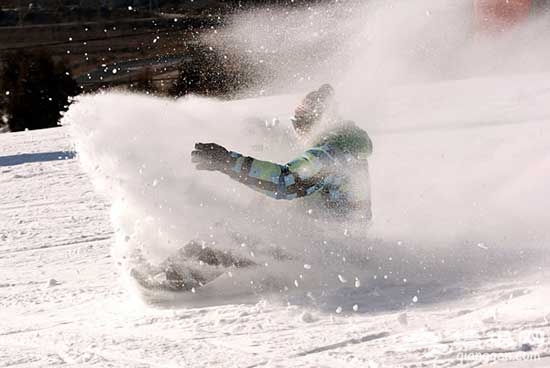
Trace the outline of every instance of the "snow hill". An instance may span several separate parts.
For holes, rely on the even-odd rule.
[[[281,160],[288,158],[265,139],[258,121],[278,116],[284,125],[297,96],[226,102],[196,98],[175,101],[121,94],[107,94],[85,97],[69,109],[64,128],[2,135],[0,161],[2,187],[0,257],[2,276],[0,287],[0,361],[4,366],[225,367],[291,366],[296,367],[378,367],[449,366],[544,367],[549,365],[548,252],[550,140],[547,75],[530,76],[454,81],[391,90],[378,125],[370,125],[376,152],[371,161],[375,220],[365,236],[352,225],[322,232],[300,217],[294,221],[308,233],[280,239],[277,224],[251,223],[252,216],[269,221],[279,214],[277,206],[212,173],[196,173],[187,161],[193,141],[211,139],[242,151]],[[214,225],[222,217],[243,236],[256,240],[254,251],[261,253],[270,238],[288,251],[299,252],[299,261],[268,265],[250,272],[236,271],[213,289],[185,296],[157,295],[153,301],[138,292],[127,278],[127,265],[134,250],[140,249],[152,260],[161,260],[189,238],[204,234],[221,247],[226,247],[227,227]],[[255,138],[256,142],[244,142],[243,136]],[[250,251],[251,241],[240,248]],[[500,91],[488,98],[487,91]],[[244,221],[234,214],[249,216]]]
[[[84,96],[71,105],[59,129],[0,135],[0,271],[0,365],[28,367],[61,366],[86,367],[478,367],[547,367],[550,363],[549,255],[550,224],[550,82],[547,14],[495,38],[472,36],[469,3],[450,0],[374,0],[367,2],[338,2],[290,12],[267,9],[253,12],[216,33],[214,38],[241,51],[243,56],[271,58],[272,91],[282,91],[280,96],[231,101],[192,97],[175,100],[113,92]],[[215,142],[249,155],[284,162],[300,152],[289,129],[289,116],[305,91],[327,81],[334,82],[341,113],[368,131],[374,142],[371,168],[374,221],[368,229],[357,223],[318,225],[315,211],[263,197],[216,173],[196,172],[188,156],[195,142]],[[129,278],[130,269],[142,260],[158,264],[192,239],[254,259],[260,266],[249,270],[226,270],[220,280],[194,293],[143,293]]]

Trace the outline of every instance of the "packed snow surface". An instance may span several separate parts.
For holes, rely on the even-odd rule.
[[[423,120],[427,128],[419,131],[372,131],[377,150],[371,161],[375,220],[366,235],[354,233],[353,227],[311,234],[296,262],[242,272],[234,270],[233,276],[206,293],[184,298],[164,295],[150,301],[127,282],[125,260],[138,245],[161,259],[199,230],[205,214],[231,218],[240,233],[263,239],[265,228],[240,222],[226,208],[252,203],[259,217],[277,213],[278,202],[271,203],[212,173],[194,172],[188,161],[192,141],[210,139],[237,146],[240,139],[230,140],[227,135],[208,136],[232,127],[213,118],[238,121],[242,116],[265,112],[263,102],[281,117],[295,101],[289,97],[252,101],[223,102],[194,98],[179,101],[115,94],[86,97],[72,107],[68,117],[76,130],[59,129],[3,135],[0,167],[2,174],[2,242],[0,260],[2,266],[0,356],[5,366],[298,366],[408,366],[428,362],[435,366],[476,365],[492,353],[514,362],[499,362],[502,367],[543,367],[547,365],[549,324],[547,268],[548,220],[549,119],[528,117],[544,98],[544,90],[528,77],[505,99],[491,99],[495,105],[506,104],[518,117],[517,122],[471,119],[458,128],[455,122],[433,128],[434,121]],[[436,95],[448,95],[457,85],[476,91],[494,81],[475,80],[424,87]],[[393,117],[414,116],[419,106],[405,88]],[[442,115],[472,108],[451,98],[436,105]],[[207,131],[209,124],[219,124],[213,131],[193,136],[199,129],[186,126],[187,116],[194,116]],[[299,251],[299,231],[280,246]],[[68,155],[76,138],[79,158]],[[516,98],[516,93],[532,96],[527,99]],[[249,150],[245,142],[235,149]],[[244,107],[258,106],[258,112]],[[97,179],[99,191],[91,185]]]
[[[80,97],[63,119],[64,128],[0,136],[1,211],[0,222],[0,363],[5,366],[220,367],[360,367],[477,366],[494,362],[496,367],[547,367],[550,363],[548,277],[550,205],[550,75],[540,61],[546,54],[546,43],[537,36],[547,23],[536,21],[497,39],[464,40],[463,9],[444,0],[426,7],[429,2],[411,1],[400,7],[374,1],[336,31],[359,35],[346,41],[313,71],[313,79],[303,78],[304,65],[292,66],[304,57],[284,47],[303,46],[306,39],[273,30],[305,16],[272,14],[261,28],[254,17],[237,22],[225,37],[243,40],[242,48],[280,45],[289,54],[288,63],[273,71],[283,85],[286,68],[297,68],[296,85],[277,96],[230,101],[193,97],[175,100],[113,92]],[[194,142],[215,142],[245,154],[284,163],[308,145],[295,139],[288,121],[303,92],[326,79],[334,84],[342,115],[369,131],[375,146],[370,162],[374,216],[372,224],[317,221],[319,215],[303,201],[285,202],[267,199],[218,173],[196,171],[189,161]],[[227,269],[218,280],[193,293],[143,292],[129,277],[129,269],[139,262],[159,263],[192,240],[254,259],[259,266],[246,269]],[[324,9],[311,8],[310,21],[293,25],[294,29],[326,29]],[[341,33],[313,34],[331,42],[341,40]],[[259,27],[254,39],[239,38],[252,27]],[[408,27],[394,27],[406,18]],[[524,53],[529,39],[532,53]]]

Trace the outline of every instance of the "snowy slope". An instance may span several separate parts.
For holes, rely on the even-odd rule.
[[[416,102],[418,88],[397,90],[382,116],[403,123],[385,131],[383,123],[372,128],[376,151],[372,164],[375,221],[366,239],[337,227],[315,240],[329,239],[329,255],[306,243],[303,263],[272,267],[236,275],[213,296],[198,294],[150,306],[127,280],[126,258],[136,246],[151,250],[151,258],[162,258],[178,247],[166,240],[193,235],[188,226],[165,232],[157,230],[173,220],[201,224],[187,215],[188,195],[201,196],[187,181],[193,175],[188,166],[189,143],[217,133],[223,143],[239,145],[242,119],[268,112],[284,119],[297,98],[289,97],[225,103],[197,98],[176,102],[116,94],[86,97],[72,107],[66,119],[69,128],[1,135],[0,178],[2,183],[0,257],[0,366],[226,367],[351,367],[478,366],[493,355],[466,355],[499,353],[497,367],[547,367],[550,363],[550,310],[548,306],[548,207],[550,119],[545,92],[528,78],[512,83],[532,97],[519,100],[513,92],[485,99],[485,110],[475,114],[473,93],[506,81],[475,80],[426,86],[422,95],[454,96],[434,103],[440,115],[420,114],[423,104]],[[218,213],[233,201],[217,186],[205,186],[205,192],[218,197],[219,207],[210,202],[204,211]],[[516,113],[503,123],[489,118],[504,104]],[[239,200],[255,205],[255,197],[235,186]],[[216,115],[236,124],[208,126]],[[456,119],[441,120],[462,111],[471,112],[457,125]],[[421,116],[423,129],[408,129],[419,125],[401,117]],[[264,204],[265,209],[253,213],[269,216],[276,206]],[[235,222],[251,234],[262,230]],[[454,89],[470,92],[461,101]],[[75,140],[79,158],[70,155]],[[267,147],[263,154],[277,159]],[[252,287],[250,281],[263,284],[263,288]],[[146,122],[157,115],[153,128]],[[190,127],[202,118],[200,128]],[[289,250],[301,248],[297,241]]]
[[[342,115],[355,121],[372,135],[376,151],[371,160],[374,220],[369,229],[355,223],[318,225],[315,212],[287,203],[275,203],[215,173],[197,173],[189,162],[189,152],[196,141],[214,141],[247,154],[284,162],[300,152],[286,127],[300,94],[228,102],[194,97],[175,100],[111,93],[85,96],[73,104],[63,120],[64,128],[0,135],[0,366],[147,367],[412,367],[495,366],[501,368],[550,366],[550,319],[548,271],[550,224],[550,102],[548,64],[547,15],[492,39],[471,37],[468,3],[449,0],[375,0],[350,6],[320,6],[290,13],[267,9],[237,20],[214,37],[248,54],[250,49],[273,55],[281,63],[269,71],[277,82],[272,90],[303,92],[321,82],[334,81]],[[262,266],[248,270],[231,270],[209,288],[186,294],[142,294],[127,275],[138,254],[151,263],[160,262],[192,238],[254,258]],[[311,60],[310,47],[327,47],[322,60]],[[274,249],[292,255],[292,260],[275,261],[269,257]],[[267,129],[263,121],[279,118],[282,126]]]

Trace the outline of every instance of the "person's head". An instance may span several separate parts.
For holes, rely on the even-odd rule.
[[[316,124],[322,119],[323,115],[328,109],[332,103],[334,92],[333,88],[328,84],[323,84],[320,88],[315,91],[311,92],[305,97],[300,105],[296,108],[294,116],[292,119],[292,123],[295,130],[299,135],[308,135]]]

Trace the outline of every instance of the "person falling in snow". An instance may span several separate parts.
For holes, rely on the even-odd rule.
[[[330,85],[326,84],[307,95],[296,109],[292,121],[294,129],[300,141],[305,143],[312,142],[303,154],[286,164],[279,164],[241,155],[240,153],[229,151],[217,143],[196,143],[195,148],[191,153],[192,161],[198,170],[217,171],[225,174],[237,181],[272,198],[282,200],[299,200],[308,201],[307,208],[318,207],[327,218],[335,221],[353,219],[369,223],[372,217],[367,157],[372,154],[372,143],[367,133],[352,122],[340,119],[335,111],[334,90]],[[145,269],[133,268],[131,273],[140,285],[148,289],[165,289],[173,291],[192,291],[207,284],[220,274],[220,269],[233,267],[240,268],[257,265],[254,261],[234,255],[230,252],[211,248],[192,241],[157,267],[146,265]],[[189,259],[198,261],[203,270],[182,265]],[[210,269],[209,277],[203,268]],[[323,123],[329,127],[321,131]],[[314,132],[321,130],[319,135]]]
[[[286,200],[295,200],[300,199],[311,202],[311,207],[321,208],[330,218],[344,219],[357,218],[369,223],[372,217],[367,157],[372,154],[373,146],[367,133],[350,121],[340,119],[335,112],[334,91],[330,85],[324,84],[319,89],[309,93],[295,111],[292,121],[294,129],[301,141],[310,142],[310,147],[301,155],[285,164],[280,164],[261,160],[228,150],[217,143],[196,143],[195,148],[191,153],[192,160],[198,170],[218,171],[251,188],[275,199]],[[327,124],[328,128],[318,133],[321,123]],[[314,202],[322,206],[313,206]]]

